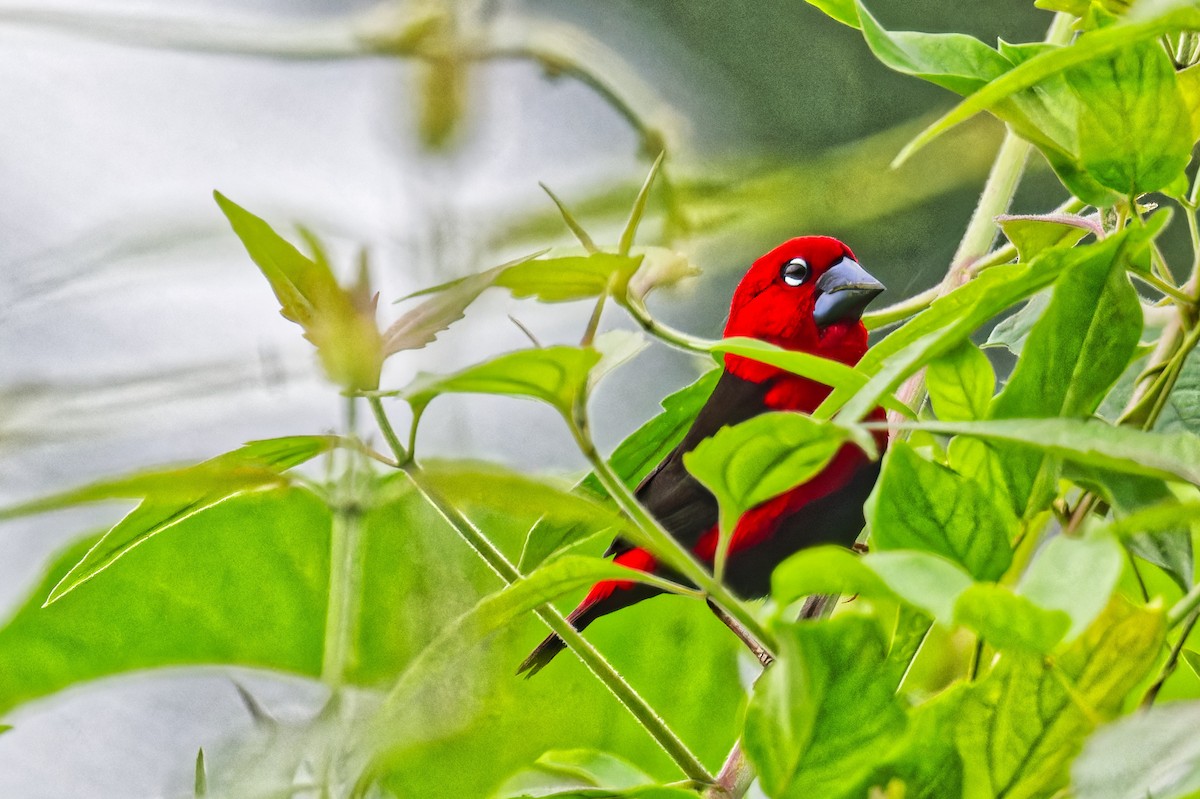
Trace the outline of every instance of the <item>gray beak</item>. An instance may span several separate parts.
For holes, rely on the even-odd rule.
[[[824,326],[840,321],[860,318],[865,307],[886,288],[856,262],[844,257],[817,280],[816,287],[820,293],[815,301],[814,318],[818,326]]]

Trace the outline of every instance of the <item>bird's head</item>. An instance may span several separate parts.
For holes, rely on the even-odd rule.
[[[852,251],[838,239],[824,236],[806,236],[788,240],[756,260],[741,281],[734,294],[725,337],[746,336],[767,341],[787,349],[805,351],[851,364],[856,363],[867,349],[867,332],[861,321],[862,311],[885,287],[859,265]],[[736,356],[727,356],[727,366],[737,371],[760,371]]]

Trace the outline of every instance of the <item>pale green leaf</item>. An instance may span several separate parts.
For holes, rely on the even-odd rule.
[[[1156,706],[1104,726],[1089,738],[1082,752],[1071,766],[1072,783],[1078,799],[1188,799],[1200,791],[1200,737],[1195,733],[1200,727],[1200,701],[1189,701]]]
[[[959,565],[939,555],[915,550],[902,550],[889,552],[872,552],[863,557],[864,563],[874,571],[895,594],[944,625],[953,624],[955,605],[959,598],[974,582],[971,576]]]
[[[1022,262],[1027,262],[1044,250],[1058,246],[1071,247],[1088,234],[1103,235],[1103,229],[1096,219],[1067,214],[1047,215],[1003,215],[995,218],[1004,234],[1015,247]]]
[[[1085,537],[1075,538],[1059,534],[1043,545],[1019,583],[1018,593],[1044,609],[1063,611],[1069,616],[1071,624],[1066,637],[1071,640],[1079,636],[1108,604],[1124,566],[1124,557],[1117,540],[1112,536],[1099,531]]]
[[[1029,599],[1014,593],[1005,587],[989,583],[979,583],[971,586],[959,596],[954,609],[955,622],[973,629],[989,645],[998,649],[1049,655],[1063,639],[1071,624],[1071,617],[1064,611],[1043,609]]]

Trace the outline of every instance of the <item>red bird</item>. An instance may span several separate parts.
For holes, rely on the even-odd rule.
[[[864,308],[885,288],[859,265],[850,249],[836,238],[811,236],[788,240],[754,262],[735,290],[725,336],[749,336],[792,350],[809,352],[853,366],[867,350],[867,332],[860,318]],[[669,533],[705,562],[712,562],[718,538],[718,507],[714,496],[683,468],[683,455],[723,427],[737,424],[766,411],[813,412],[830,392],[829,387],[744,357],[727,353],[723,374],[683,440],[640,484],[635,495]],[[830,543],[850,547],[864,524],[863,506],[880,470],[858,447],[847,443],[818,475],[805,483],[744,513],[732,533],[725,578],[728,585],[743,597],[761,597],[769,593],[771,572],[778,563],[801,548]],[[658,589],[626,581],[607,581],[596,584],[568,619],[580,631],[597,618],[660,593]],[[618,563],[638,570],[662,572],[652,555],[618,538],[606,552]],[[565,646],[562,640],[552,633],[522,663],[518,672],[537,673]],[[887,437],[876,436],[882,450]]]

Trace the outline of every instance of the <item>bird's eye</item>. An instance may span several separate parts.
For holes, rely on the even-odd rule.
[[[807,262],[801,258],[794,258],[785,263],[781,270],[781,277],[786,284],[794,287],[799,286],[806,282],[810,275],[810,268]]]

